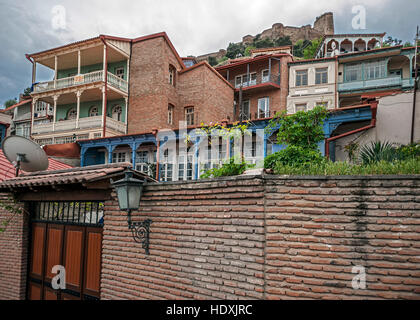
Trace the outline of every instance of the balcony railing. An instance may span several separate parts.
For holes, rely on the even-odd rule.
[[[409,79],[403,79],[399,76],[394,76],[392,77],[388,77],[377,79],[356,81],[339,83],[338,86],[338,91],[345,91],[360,90],[374,88],[383,87],[406,86],[410,86],[414,83]]]
[[[32,131],[33,134],[50,133],[64,131],[70,131],[80,129],[93,129],[102,127],[102,116],[94,116],[90,117],[80,118],[78,122],[78,128],[76,128],[76,119],[59,121],[54,123],[53,122],[47,123],[37,124],[35,121]],[[121,133],[125,133],[126,126],[123,122],[107,117],[106,120],[106,127],[114,130]]]
[[[100,71],[96,71],[84,74],[77,75],[70,77],[44,82],[38,83],[34,85],[33,92],[38,93],[45,92],[57,89],[69,88],[75,86],[92,83],[96,82],[103,81],[103,70],[98,70]],[[120,78],[109,72],[108,71],[107,78],[108,84],[124,92],[128,92],[128,82]]]
[[[274,83],[278,85],[280,85],[280,76],[278,75],[268,75],[266,76],[262,76],[255,79],[250,79],[249,81],[238,83],[237,84],[235,80],[230,81],[230,82],[234,87],[238,89],[242,86],[242,88],[246,88],[266,83]]]

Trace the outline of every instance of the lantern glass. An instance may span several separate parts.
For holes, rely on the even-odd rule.
[[[119,207],[122,210],[127,210],[128,208],[128,191],[127,193],[128,186],[126,185],[121,185],[117,187],[116,186],[116,191],[118,199]]]
[[[127,195],[128,199],[127,201],[128,205],[128,209],[132,210],[136,210],[139,208],[141,195],[142,191],[142,186],[136,185],[129,185],[127,189]]]
[[[143,182],[144,181],[132,178],[132,172],[126,172],[126,176],[122,179],[113,183],[115,190],[117,194],[120,210],[125,210],[127,211],[136,210],[139,208],[141,195],[143,186]]]

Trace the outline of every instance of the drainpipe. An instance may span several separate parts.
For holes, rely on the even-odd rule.
[[[329,143],[330,142],[339,139],[346,136],[351,135],[355,133],[367,130],[376,126],[376,118],[378,101],[374,101],[370,102],[371,109],[372,115],[371,123],[369,125],[353,130],[347,132],[333,137],[327,138],[325,140],[325,155],[328,160],[330,156]]]
[[[105,68],[104,72],[105,88],[105,104],[104,113],[103,115],[104,119],[103,124],[104,122],[103,128],[103,132],[102,136],[105,137],[106,131],[106,126],[107,106],[107,85],[108,61],[108,46],[106,43],[104,36],[101,35],[100,38],[103,43],[104,43],[105,49]]]

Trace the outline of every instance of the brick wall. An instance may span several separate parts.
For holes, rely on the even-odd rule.
[[[25,214],[16,214],[4,232],[0,232],[0,300],[20,300],[25,298],[26,286],[27,260],[28,250],[28,229],[27,218]],[[7,194],[0,194],[0,200],[3,204],[0,207],[0,224],[9,219],[12,213],[4,209],[4,205],[12,204]]]
[[[128,134],[152,131],[154,129],[175,129],[179,127],[179,121],[184,121],[184,109],[188,106],[194,106],[195,116],[195,126],[202,121],[206,123],[221,121],[229,116],[233,119],[233,104],[234,96],[233,89],[205,65],[197,66],[188,71],[181,72],[181,66],[177,60],[175,55],[163,37],[158,37],[133,44],[130,66],[130,90],[128,110]],[[173,66],[177,71],[175,78],[175,85],[169,84],[169,65]],[[174,105],[173,124],[168,124],[168,104]]]
[[[252,177],[247,176],[210,181],[180,182],[146,186],[142,197],[140,213],[133,213],[133,220],[149,218],[153,220],[150,237],[150,255],[145,255],[141,245],[134,242],[127,228],[126,214],[119,211],[115,199],[106,203],[103,245],[102,299],[262,299],[313,298],[350,299],[387,298],[420,299],[420,293],[420,177],[354,177],[326,178],[308,177],[288,178],[276,176]],[[353,266],[363,266],[366,271],[366,289],[353,290],[351,283],[355,275],[352,271]]]

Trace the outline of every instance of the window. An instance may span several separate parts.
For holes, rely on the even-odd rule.
[[[69,120],[76,119],[77,115],[77,113],[76,108],[73,108],[69,109],[69,110],[67,114],[67,120]]]
[[[151,172],[149,164],[149,152],[147,151],[137,151],[136,156],[136,170],[142,172],[146,174],[151,175]]]
[[[191,155],[183,156],[185,155],[180,155],[179,157],[178,170],[178,180],[182,181],[183,180],[192,180],[193,176],[193,156]]]
[[[250,118],[250,101],[249,100],[243,101],[242,111],[241,109],[239,117],[240,118],[242,122],[242,120],[249,120]]]
[[[235,77],[235,87],[237,88],[241,86],[245,87],[253,85],[256,85],[257,74],[255,72],[249,74],[249,80],[247,74],[241,75]]]
[[[91,106],[91,108],[89,110],[89,116],[91,117],[100,115],[99,114],[98,107],[96,106]]]
[[[258,118],[265,118],[269,117],[270,112],[269,111],[269,97],[266,97],[258,99]]]
[[[174,106],[170,104],[168,106],[168,124],[172,125],[173,123],[173,118]]]
[[[115,74],[118,78],[123,79],[124,79],[124,67],[119,67],[115,69]]]
[[[307,109],[307,104],[305,103],[303,104],[296,104],[295,107],[295,112],[304,111],[308,110]]]
[[[165,149],[163,153],[163,160],[161,164],[159,165],[160,169],[160,177],[162,181],[172,181],[173,171],[173,165],[171,162],[171,154],[169,151],[169,149]]]
[[[376,61],[365,63],[364,67],[365,69],[365,79],[368,80],[374,79],[383,78],[386,76],[386,63],[385,59],[380,61]]]
[[[174,66],[170,65],[169,66],[169,84],[173,85],[174,87],[175,85],[175,80],[176,70]]]
[[[126,152],[114,152],[112,155],[112,163],[116,163],[125,162],[126,160]]]
[[[256,157],[256,143],[255,136],[253,136],[252,142],[247,144],[245,152],[245,156],[248,158],[252,158]]]
[[[194,125],[194,107],[186,107],[185,110],[185,120],[187,123],[187,125]]]
[[[269,77],[269,70],[263,70],[262,73],[262,83],[268,82],[270,80]]]
[[[304,86],[308,85],[308,71],[306,70],[298,70],[300,71],[296,71],[296,86]]]
[[[401,69],[397,69],[395,70],[390,70],[389,72],[391,77],[392,76],[400,76],[402,75],[402,71]]]
[[[348,82],[361,80],[361,64],[352,64],[348,65],[345,65],[345,82]]]
[[[118,121],[121,121],[122,110],[121,106],[117,105],[114,105],[112,108],[112,118]]]
[[[250,86],[255,85],[256,85],[256,81],[257,75],[256,73],[251,73],[250,76],[250,80],[249,84]]]
[[[15,134],[19,136],[23,136],[24,137],[29,138],[30,136],[31,123],[23,123],[19,124],[16,124],[16,129]]]
[[[315,72],[315,84],[323,84],[328,82],[328,68],[317,68]]]

